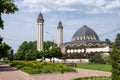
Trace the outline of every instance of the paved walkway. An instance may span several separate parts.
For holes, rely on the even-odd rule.
[[[33,80],[30,76],[26,74],[19,70],[17,70],[14,68],[13,68],[6,64],[0,62],[0,80]]]
[[[17,70],[13,68],[12,68],[6,64],[0,62],[0,80],[73,80],[71,79],[79,77],[94,76],[109,76],[112,74],[109,72],[99,71],[91,70],[81,69],[77,69],[76,68],[77,72],[71,72],[62,74],[60,73],[47,74],[43,74],[29,75],[19,70]]]
[[[89,76],[109,76],[112,74],[109,72],[99,71],[91,70],[81,69],[77,69],[77,74],[76,72],[66,73],[62,74],[58,73],[54,74],[49,74],[41,75],[43,74],[39,75],[41,74],[37,75],[32,75],[30,76],[36,80],[72,80],[74,78],[84,77]]]

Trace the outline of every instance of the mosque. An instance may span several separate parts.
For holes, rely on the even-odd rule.
[[[86,25],[84,25],[77,30],[72,37],[72,40],[69,42],[64,42],[63,44],[63,28],[61,20],[58,24],[57,29],[57,41],[58,47],[60,47],[62,52],[66,59],[67,58],[83,58],[87,59],[91,56],[97,53],[99,53],[108,54],[110,50],[109,46],[105,41],[101,41],[99,38],[99,37],[95,31]],[[44,22],[43,15],[40,13],[37,20],[38,26],[38,34],[37,45],[37,49],[38,51],[42,51],[43,49],[43,40],[44,36],[43,38],[44,30],[43,32],[44,28]]]

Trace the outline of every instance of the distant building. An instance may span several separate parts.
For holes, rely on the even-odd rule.
[[[106,54],[110,51],[109,47],[105,41],[100,41],[99,37],[98,36],[95,31],[88,27],[89,26],[84,25],[84,26],[77,30],[74,34],[72,38],[72,41],[63,43],[60,45],[62,53],[64,53],[65,57],[68,58],[81,58],[79,57],[84,58],[88,58],[96,53],[106,53]]]
[[[66,58],[87,58],[87,59],[91,56],[97,53],[101,53],[108,54],[108,53],[110,50],[109,46],[105,41],[101,41],[98,36],[96,32],[89,27],[85,25],[79,29],[75,32],[72,38],[72,41],[63,43],[63,26],[61,21],[59,21],[57,28],[57,41],[58,47],[60,47],[63,54]],[[37,45],[37,50],[39,51],[43,51],[44,49],[43,50],[44,43],[43,45],[44,37],[43,38],[44,30],[44,22],[43,15],[40,13],[37,20],[38,26],[38,30]],[[68,34],[69,35],[70,35],[69,31]]]

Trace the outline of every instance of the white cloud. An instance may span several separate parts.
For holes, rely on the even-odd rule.
[[[27,12],[41,12],[39,11],[44,12],[59,11],[67,11],[65,12],[73,11],[77,11],[82,13],[85,14],[89,12],[89,14],[95,14],[112,13],[119,14],[120,12],[119,13],[120,5],[120,0],[85,0],[87,1],[83,0],[24,0],[21,2],[17,3],[19,7],[23,9],[22,11]]]

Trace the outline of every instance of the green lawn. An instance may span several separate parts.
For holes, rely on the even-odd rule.
[[[87,69],[94,70],[106,71],[110,72],[111,70],[111,65],[105,64],[98,64],[86,63],[78,63],[77,66],[77,68]]]

